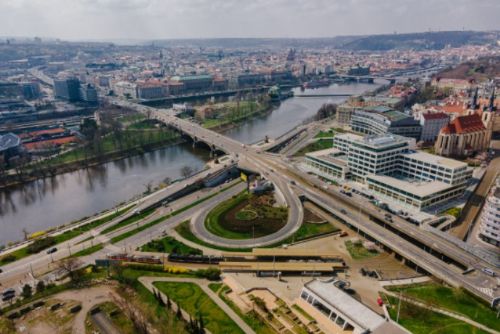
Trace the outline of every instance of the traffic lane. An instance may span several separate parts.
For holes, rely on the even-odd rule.
[[[214,235],[205,227],[205,221],[208,214],[219,202],[212,203],[196,213],[193,217],[191,225],[193,233],[199,238],[204,241],[221,247],[240,248],[250,248],[263,246],[275,243],[295,233],[302,223],[303,217],[303,212],[301,209],[301,203],[297,196],[295,196],[297,201],[290,207],[297,208],[296,210],[289,210],[289,213],[286,225],[278,231],[272,234],[266,236],[253,239],[229,239]],[[282,188],[287,189],[287,193],[285,196],[288,200],[293,201],[292,195],[290,195],[291,191],[287,185],[281,184]]]
[[[491,296],[479,289],[478,282],[475,280],[471,282],[468,278],[460,273],[458,273],[449,266],[435,258],[430,257],[428,253],[418,247],[403,239],[398,239],[394,240],[394,234],[379,225],[369,223],[364,225],[362,221],[358,221],[340,212],[338,208],[333,207],[315,194],[305,189],[306,196],[325,208],[330,210],[348,222],[353,226],[359,228],[379,241],[402,255],[406,258],[415,263],[420,267],[435,276],[448,282],[455,281],[457,286],[463,286],[475,291],[479,295],[486,299],[492,299],[490,297],[498,296],[493,289]],[[489,286],[491,289],[495,284],[491,279],[485,279],[482,284],[487,283],[485,287]]]

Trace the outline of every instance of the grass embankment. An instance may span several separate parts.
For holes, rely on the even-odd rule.
[[[302,148],[293,155],[298,156],[302,156],[306,154],[306,153],[332,148],[333,146],[333,140],[331,139],[320,139],[316,141],[309,144]]]
[[[154,285],[162,292],[167,295],[184,310],[190,314],[193,318],[197,318],[201,315],[205,324],[205,327],[213,333],[244,333],[234,321],[198,286],[193,283],[155,282]]]
[[[339,230],[338,228],[327,222],[323,223],[314,223],[304,222],[300,227],[293,235],[278,243],[279,244],[290,244],[296,242],[305,240],[331,233],[338,232]]]
[[[267,102],[245,101],[241,101],[237,102],[229,102],[218,104],[213,106],[215,117],[202,119],[202,126],[206,128],[215,128],[225,126],[229,124],[238,123],[244,120],[258,115],[267,112],[270,106]]]
[[[72,254],[71,257],[78,257],[90,255],[103,249],[104,247],[104,245],[99,243],[99,244],[94,245]]]
[[[208,285],[214,292],[218,293],[219,297],[248,325],[258,334],[273,334],[278,333],[270,327],[264,320],[260,318],[256,312],[252,310],[246,313],[243,313],[240,308],[236,306],[234,302],[229,299],[225,294],[230,291],[229,287],[219,283],[219,285],[215,286],[216,283]]]
[[[238,182],[224,188],[217,192],[200,199],[190,204],[167,215],[154,220],[135,229],[126,232],[120,235],[116,236],[111,239],[111,243],[116,243],[120,241],[130,237],[162,222],[169,218],[170,218],[192,208],[209,199],[229,189],[234,186],[240,183]]]
[[[490,307],[487,303],[469,293],[465,290],[447,287],[434,283],[427,283],[417,285],[394,287],[390,287],[389,290],[395,292],[401,291],[403,296],[411,298],[432,306],[444,309],[461,314],[475,321],[498,331],[500,331],[500,321],[498,321],[496,311]]]
[[[127,226],[145,218],[151,214],[156,210],[153,209],[149,209],[145,211],[140,213],[141,214],[136,214],[124,220],[105,229],[101,232],[104,234],[111,232],[123,227]]]
[[[376,251],[373,251],[366,249],[363,245],[361,241],[355,242],[350,241],[346,241],[345,244],[347,250],[351,256],[354,260],[361,260],[371,258],[376,256],[380,254]]]
[[[321,131],[313,138],[329,138],[334,137],[335,133],[331,128],[330,130],[326,131]]]
[[[177,240],[170,236],[165,237],[160,239],[150,241],[139,249],[144,252],[154,252],[171,253],[183,255],[200,255],[203,253],[200,249],[193,248]]]
[[[44,249],[58,244],[76,237],[95,228],[107,223],[120,216],[130,209],[131,205],[123,209],[99,219],[97,219],[89,223],[67,231],[53,237],[50,236],[38,239],[41,241],[36,241],[33,243],[39,243],[40,247],[27,246],[1,257],[0,260],[0,266],[20,259],[39,252]]]
[[[482,331],[464,322],[455,319],[403,301],[401,301],[399,319],[399,324],[415,334],[461,334],[465,333],[472,334],[486,334],[487,332]],[[391,296],[384,295],[385,299],[389,301],[389,304],[393,306],[387,308],[392,320],[397,320],[397,309],[399,299]]]
[[[209,212],[206,218],[205,224],[208,230],[212,233],[219,236],[230,239],[247,239],[269,235],[281,229],[286,223],[288,214],[288,210],[283,207],[276,207],[272,205],[273,197],[269,194],[260,195],[248,194],[246,190],[226,201],[221,203]]]

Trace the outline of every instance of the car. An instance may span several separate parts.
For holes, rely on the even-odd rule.
[[[52,248],[47,251],[47,254],[52,254],[56,252],[57,250],[57,248],[55,247]]]
[[[3,273],[3,271],[0,267],[0,273]]]
[[[345,209],[341,209],[340,212],[345,215],[346,213],[347,215],[347,213]]]
[[[482,271],[483,272],[488,275],[494,277],[496,277],[496,274],[492,269],[488,268],[483,268]]]
[[[296,182],[294,180],[290,180],[290,184],[295,185],[296,185]]]
[[[2,292],[2,296],[6,297],[4,296],[15,295],[16,293],[16,292],[13,288],[9,288],[7,289]]]

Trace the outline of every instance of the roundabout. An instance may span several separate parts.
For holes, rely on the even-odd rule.
[[[205,226],[208,231],[217,236],[232,239],[251,239],[266,236],[275,233],[285,226],[287,222],[288,213],[288,209],[285,207],[276,206],[273,194],[269,193],[258,195],[246,193],[246,190],[217,205],[207,214],[205,221]]]

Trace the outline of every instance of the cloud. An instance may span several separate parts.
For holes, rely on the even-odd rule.
[[[499,30],[500,1],[495,0],[292,0],[0,0],[0,34],[8,36],[47,36],[68,39],[99,39],[136,38],[147,39],[170,38],[223,37],[319,37],[340,35],[403,32],[434,30],[459,30],[463,29],[488,30]]]

